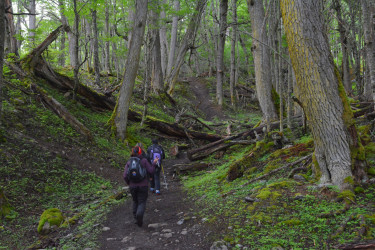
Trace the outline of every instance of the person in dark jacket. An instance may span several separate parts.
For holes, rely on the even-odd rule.
[[[133,205],[132,210],[135,222],[140,228],[143,223],[143,218],[146,206],[146,202],[148,195],[148,182],[147,178],[145,178],[139,182],[135,182],[130,180],[128,174],[128,170],[130,162],[129,160],[125,166],[123,177],[126,182],[129,186],[133,201]],[[141,167],[145,168],[150,176],[154,173],[155,167],[157,160],[153,161],[152,164],[142,155],[140,147],[137,146],[132,149],[131,157],[136,157],[140,159],[140,163]]]
[[[158,144],[158,139],[156,138],[152,140],[153,144],[148,148],[147,153],[150,162],[154,161],[153,160],[154,154],[156,153],[160,155],[160,159],[157,164],[153,175],[150,175],[150,184],[151,186],[150,191],[156,193],[156,195],[160,195],[161,194],[160,189],[160,174],[162,167],[162,159],[165,159],[165,155],[164,150],[161,145]]]

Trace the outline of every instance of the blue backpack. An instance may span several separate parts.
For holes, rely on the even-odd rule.
[[[140,182],[144,179],[146,178],[147,173],[146,168],[142,167],[140,163],[140,159],[136,157],[131,157],[129,161],[127,176],[128,179],[133,182]]]
[[[151,152],[150,159],[151,159],[151,163],[157,158],[159,159],[157,163],[157,166],[160,167],[162,156],[163,151],[162,150],[161,148],[157,146],[153,146],[150,152]]]

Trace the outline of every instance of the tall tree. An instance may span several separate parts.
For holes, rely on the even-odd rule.
[[[1,1],[5,1],[5,7],[7,11],[5,15],[6,25],[6,32],[5,39],[6,37],[5,44],[5,49],[9,52],[7,53],[12,53],[16,55],[17,56],[19,56],[17,44],[16,33],[14,22],[14,18],[13,13],[12,4],[11,0],[3,0]]]
[[[152,0],[153,5],[152,8],[150,15],[151,25],[152,47],[152,87],[154,92],[156,93],[160,92],[163,88],[163,74],[161,64],[161,48],[160,41],[159,20],[159,16],[158,12],[159,0]]]
[[[237,36],[238,38],[237,31],[237,0],[232,0],[232,9],[233,21],[231,43],[231,56],[230,83],[230,89],[231,103],[234,107],[235,103],[235,97],[234,88],[236,84],[236,76],[238,75],[236,64],[236,54]]]
[[[64,0],[59,0],[59,7],[61,18],[61,23],[66,27],[65,31],[67,34],[69,42],[69,52],[70,64],[73,68],[77,65],[77,61],[78,55],[76,59],[75,52],[76,36],[74,35],[70,26],[69,25],[67,18],[65,14],[65,7]]]
[[[30,16],[29,14],[29,27],[28,25],[29,32],[28,36],[32,47],[34,44],[33,45],[35,38],[36,20],[36,15],[35,17],[36,9],[36,1],[34,0],[29,0],[29,4],[24,6],[31,14]]]
[[[281,10],[289,48],[289,52],[296,77],[299,90],[299,99],[302,103],[314,139],[315,149],[316,168],[321,170],[316,172],[321,175],[320,179],[321,183],[331,183],[338,186],[342,190],[352,188],[352,177],[362,178],[364,173],[361,165],[357,163],[364,154],[358,154],[363,148],[359,141],[352,113],[336,68],[330,50],[321,12],[323,7],[322,1],[298,0],[281,0]],[[351,167],[352,157],[357,162]],[[351,154],[354,150],[357,154]]]
[[[272,98],[272,89],[271,74],[270,53],[269,49],[266,45],[268,42],[267,33],[265,29],[267,25],[264,25],[265,13],[264,11],[263,0],[249,0],[248,3],[248,7],[251,19],[253,42],[252,48],[254,60],[255,70],[256,86],[257,94],[260,105],[263,115],[263,120],[268,124],[270,124],[270,121],[278,119],[277,112],[274,105]]]
[[[167,74],[168,75],[171,73],[174,62],[175,52],[177,39],[178,21],[178,16],[177,12],[178,12],[180,8],[180,4],[179,0],[174,0],[174,8],[175,14],[173,15],[172,22],[171,38],[170,43],[170,47],[168,59]]]
[[[0,119],[2,116],[2,101],[3,93],[2,95],[3,83],[3,66],[4,52],[5,32],[5,6],[5,1],[0,1]],[[0,120],[0,126],[1,124],[1,118]]]
[[[217,54],[217,78],[216,95],[216,99],[219,106],[223,105],[223,93],[224,71],[224,52],[226,36],[227,24],[227,22],[228,0],[221,0],[220,3],[220,10],[219,31],[218,43]]]
[[[349,64],[348,43],[348,33],[345,27],[346,26],[342,17],[342,11],[341,4],[339,0],[333,0],[334,8],[336,10],[338,22],[338,28],[340,36],[341,47],[342,55],[342,73],[343,83],[346,90],[349,95],[352,91],[351,84]]]
[[[363,20],[364,30],[365,50],[366,58],[367,70],[368,68],[369,82],[368,81],[369,88],[367,89],[372,89],[373,100],[375,100],[375,3],[370,0],[361,0],[362,6]]]
[[[176,59],[175,66],[167,77],[167,83],[169,88],[168,91],[169,95],[173,93],[175,84],[181,67],[184,61],[184,58],[187,51],[194,46],[195,38],[200,22],[202,14],[206,6],[207,0],[198,0],[194,13],[191,18],[189,22],[188,27],[184,36],[180,44]]]
[[[92,12],[93,33],[93,48],[94,60],[95,80],[95,84],[98,86],[100,86],[100,72],[99,53],[98,33],[97,20],[97,5],[98,7],[96,0],[94,0]]]
[[[123,81],[120,90],[118,99],[116,107],[114,111],[114,125],[116,129],[117,136],[123,140],[126,138],[126,132],[130,102],[134,86],[138,68],[139,64],[141,48],[145,31],[147,16],[148,0],[137,0],[135,3],[136,8],[136,12],[134,16],[133,26],[132,31],[132,38],[130,39],[130,43],[125,67],[125,71]]]
[[[168,52],[168,47],[166,31],[166,21],[165,23],[166,15],[165,9],[166,5],[166,0],[163,0],[162,2],[162,6],[160,14],[161,23],[160,34],[161,54],[161,65],[163,74],[163,78],[165,78],[167,74],[166,73],[167,68]]]

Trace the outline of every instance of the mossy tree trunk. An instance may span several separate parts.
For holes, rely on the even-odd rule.
[[[125,67],[125,71],[123,81],[121,86],[117,103],[116,107],[114,111],[115,117],[115,124],[117,136],[123,140],[124,140],[126,136],[126,132],[130,102],[134,86],[138,68],[139,64],[141,48],[145,31],[147,16],[148,0],[139,0],[135,2],[136,6],[136,12],[134,18],[132,33],[132,38],[130,39],[130,43]]]
[[[256,86],[257,94],[260,105],[263,115],[263,119],[268,125],[271,121],[279,119],[278,117],[276,109],[272,99],[272,89],[271,74],[270,51],[266,44],[268,44],[268,40],[267,36],[266,25],[264,25],[265,15],[264,11],[263,0],[248,0],[248,10],[251,18],[251,22],[253,39],[253,44],[252,48],[254,59]]]
[[[352,112],[348,103],[344,88],[336,69],[331,55],[327,37],[324,33],[325,29],[321,13],[323,8],[321,1],[301,0],[280,0],[282,16],[288,43],[291,60],[295,73],[299,90],[298,98],[302,103],[315,142],[315,159],[321,173],[320,183],[331,183],[338,186],[342,190],[352,188],[352,181],[353,175],[359,177],[361,171],[357,169],[356,161],[363,159],[363,151],[360,144],[354,122]]]

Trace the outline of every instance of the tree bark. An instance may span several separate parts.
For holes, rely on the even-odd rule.
[[[340,34],[340,38],[342,54],[342,72],[343,84],[347,93],[350,94],[352,92],[350,75],[349,68],[348,47],[348,43],[347,39],[348,33],[345,28],[344,24],[345,24],[343,19],[342,17],[341,4],[338,0],[334,0],[335,9],[337,14],[338,22],[338,29]]]
[[[108,39],[112,36],[111,35],[109,23],[109,8],[110,7],[106,6],[105,11],[105,34],[107,38],[105,42],[105,58],[104,67],[106,72],[108,73],[112,73],[110,61],[110,43]]]
[[[368,84],[372,90],[372,99],[375,100],[375,3],[370,0],[361,0],[362,6],[363,18],[365,47],[366,55],[366,62],[368,69],[369,80]]]
[[[29,28],[29,34],[28,34],[31,45],[34,46],[35,37],[36,21],[36,15],[29,15],[29,25],[28,30]],[[27,9],[31,14],[35,14],[36,12],[36,1],[34,0],[29,0],[29,4]]]
[[[151,18],[152,33],[152,40],[153,44],[152,49],[152,88],[155,93],[158,93],[163,90],[163,76],[161,64],[161,48],[160,41],[159,20],[159,16],[157,12],[157,10],[152,10],[150,14],[151,15],[150,20]],[[159,0],[153,0],[154,6],[156,9],[159,4]]]
[[[202,14],[206,6],[207,0],[198,0],[194,13],[191,18],[186,32],[181,42],[176,59],[175,66],[170,73],[167,78],[167,83],[169,88],[168,90],[168,94],[173,94],[175,84],[181,67],[183,63],[186,52],[193,46],[195,39],[196,34],[199,27],[200,22]]]
[[[59,7],[60,11],[61,19],[62,24],[67,27],[65,30],[66,34],[67,33],[69,44],[69,50],[70,66],[74,68],[77,63],[77,59],[75,55],[75,43],[76,38],[72,31],[70,27],[67,19],[64,12],[65,12],[64,0],[59,0]]]
[[[168,59],[167,74],[168,75],[170,74],[174,65],[174,61],[177,38],[178,22],[178,17],[177,13],[180,9],[180,1],[178,0],[174,0],[174,11],[176,12],[173,17],[172,21],[171,38],[170,43],[170,47]]]
[[[272,121],[278,119],[277,112],[274,105],[272,98],[272,87],[270,71],[271,70],[270,57],[270,53],[269,49],[264,45],[268,43],[267,33],[263,24],[265,16],[263,4],[263,0],[252,0],[248,1],[248,5],[249,11],[251,18],[253,41],[253,47],[252,47],[254,59],[255,69],[256,85],[257,93],[260,105],[263,115],[263,120],[268,124]]]
[[[3,71],[4,53],[5,33],[5,1],[0,1],[0,118],[3,118],[2,117],[2,105],[3,95],[2,91],[3,87]],[[0,119],[0,126],[1,124],[2,119]]]
[[[5,16],[6,24],[5,47],[4,49],[10,53],[14,53],[17,57],[19,56],[17,44],[15,27],[14,24],[14,17],[12,13],[13,13],[12,4],[11,0],[2,0],[5,1],[5,8],[11,13],[6,13]]]
[[[93,8],[92,13],[93,33],[93,48],[94,60],[95,80],[95,84],[98,86],[100,86],[100,74],[99,55],[99,50],[98,37],[97,18],[97,9],[96,11],[97,5],[96,0],[94,2],[94,10]]]
[[[167,60],[168,54],[168,47],[166,31],[165,19],[166,19],[165,5],[167,4],[166,0],[163,0],[162,3],[163,5],[160,14],[161,23],[160,34],[161,54],[161,64],[163,75],[163,79],[165,79],[167,75],[166,71],[168,62]]]
[[[323,6],[321,1],[299,0],[281,0],[281,10],[289,48],[289,52],[296,77],[299,90],[299,96],[297,96],[301,101],[311,129],[315,144],[315,158],[321,173],[320,182],[336,184],[341,190],[353,188],[348,180],[353,177],[351,166],[351,147],[357,150],[361,150],[352,112],[346,98],[344,90],[333,61],[324,27],[323,19],[321,12]],[[353,169],[357,168],[354,164]]]
[[[235,95],[234,90],[236,83],[236,76],[239,72],[236,72],[236,55],[237,35],[237,0],[232,0],[232,6],[233,20],[232,20],[234,24],[232,27],[231,49],[231,60],[230,81],[230,87],[231,105],[235,107]]]
[[[219,30],[220,30],[218,39],[217,58],[217,79],[216,94],[216,98],[218,105],[222,106],[223,104],[223,93],[224,71],[224,52],[226,35],[227,23],[227,22],[228,0],[221,0],[220,3],[220,17]]]
[[[139,64],[141,48],[145,31],[146,22],[147,18],[147,14],[148,0],[139,0],[135,2],[136,6],[136,11],[133,26],[132,33],[132,37],[130,40],[130,45],[126,61],[124,77],[122,85],[120,89],[119,95],[116,107],[114,111],[115,117],[114,121],[117,134],[117,136],[123,140],[126,138],[126,132],[130,102],[134,86],[138,68]]]

